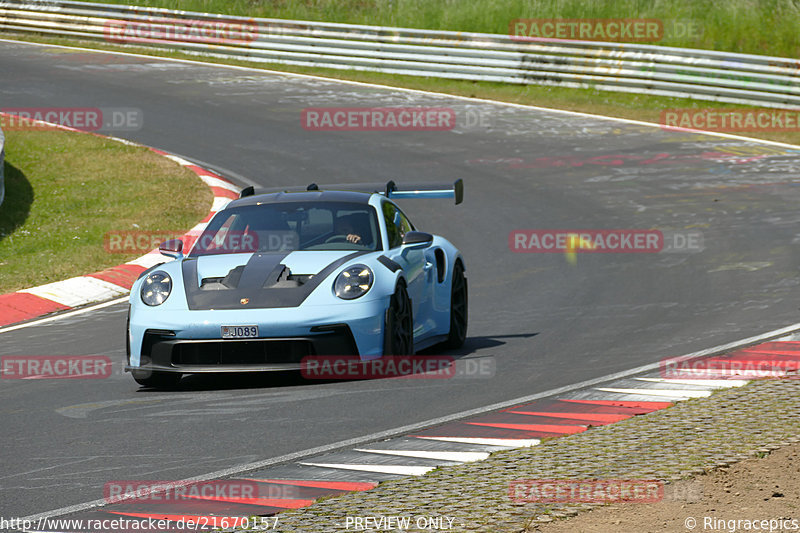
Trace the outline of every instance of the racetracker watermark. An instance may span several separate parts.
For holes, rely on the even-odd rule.
[[[795,132],[800,131],[800,110],[772,109],[727,109],[723,108],[715,109],[703,109],[675,108],[662,110],[660,116],[660,124],[665,129],[678,127],[682,128],[721,132]]]
[[[245,232],[239,231],[221,231],[214,234],[188,235],[181,232],[159,231],[114,231],[105,233],[103,242],[104,248],[108,253],[130,254],[135,253],[147,253],[155,249],[165,241],[173,239],[181,239],[184,243],[184,254],[193,244],[198,254],[245,253],[292,250],[297,249],[299,237],[296,232],[288,231],[261,231],[254,230]]]
[[[161,531],[174,533],[179,532],[187,532],[209,531],[222,529],[241,528],[251,531],[259,531],[277,529],[279,520],[277,516],[270,517],[258,516],[217,516],[208,514],[180,516],[159,519],[152,516],[140,517],[124,518],[110,513],[103,513],[90,518],[65,518],[40,516],[34,520],[23,518],[8,518],[0,516],[0,531],[15,530],[34,532],[60,531],[69,532],[125,532],[144,531],[150,533]]]
[[[215,18],[211,20],[174,18],[153,18],[142,20],[131,21],[115,20],[106,21],[104,31],[106,39],[114,43],[149,43],[163,41],[188,42],[211,44],[245,44],[250,43],[258,37],[259,27],[257,23],[253,21],[228,20]]]
[[[662,40],[664,33],[664,23],[659,19],[563,19],[559,18],[545,19],[520,19],[512,20],[509,25],[509,31],[512,38],[516,40],[559,39],[594,41],[653,42]]]
[[[245,480],[222,480],[198,482],[176,481],[144,481],[118,480],[105,483],[103,490],[104,494],[104,499],[107,504],[125,503],[169,504],[178,502],[223,501],[229,501],[254,500],[261,497],[259,491],[259,486],[257,482]]]
[[[0,357],[0,378],[5,379],[101,379],[108,378],[112,372],[112,364],[109,357],[103,356],[85,355],[87,356],[6,356]]]
[[[557,39],[587,41],[626,42],[656,42],[671,38],[680,39],[699,39],[702,35],[702,28],[696,20],[672,19],[600,18],[596,19],[582,18],[569,19],[559,18],[533,18],[531,19],[516,19],[509,22],[509,34],[513,40],[530,41]]]
[[[265,231],[254,230],[245,232],[239,231],[221,231],[214,234],[204,234],[199,236],[195,234],[186,234],[182,232],[156,231],[114,231],[105,233],[103,244],[107,253],[131,254],[138,253],[144,254],[154,250],[165,241],[173,239],[181,239],[184,245],[183,250],[185,254],[193,246],[195,255],[235,253],[272,252],[277,251],[296,250],[299,245],[299,236],[296,232],[283,230]]]
[[[162,243],[168,240],[175,239],[181,239],[185,232],[153,231],[111,231],[104,234],[103,243],[104,248],[107,253],[127,254],[140,253],[145,254],[157,248]]]
[[[301,111],[301,124],[304,129],[315,131],[448,131],[456,127],[457,123],[455,110],[451,108],[437,107],[364,107],[348,108],[331,107],[327,108],[306,108]]]
[[[659,366],[661,377],[671,379],[754,379],[800,379],[800,360],[792,359],[760,359],[756,354],[746,359],[710,358],[701,359],[669,358],[661,360]]]
[[[24,108],[0,108],[0,128],[9,131],[48,131],[61,126],[86,132],[105,131],[139,131],[143,126],[143,113],[141,109],[124,107],[116,108],[83,108],[61,107],[28,107]]]
[[[704,249],[702,233],[694,231],[686,232],[634,229],[610,229],[606,230],[588,229],[546,229],[544,230],[515,230],[509,233],[508,244],[511,251],[518,253],[647,253],[674,252],[698,252]]]
[[[654,503],[664,500],[664,482],[656,480],[568,480],[546,479],[511,480],[508,491],[509,498],[516,503],[562,503],[571,502],[594,503]]]
[[[356,380],[402,378],[417,379],[492,378],[496,372],[495,359],[491,357],[455,359],[451,356],[385,356],[375,359],[363,360],[358,356],[308,356],[301,359],[301,375],[307,379],[330,380]]]
[[[363,360],[358,356],[306,356],[301,361],[301,375],[307,379],[355,380],[397,378],[430,379],[446,379],[454,377],[455,373],[454,358],[450,356],[386,356],[369,360]]]

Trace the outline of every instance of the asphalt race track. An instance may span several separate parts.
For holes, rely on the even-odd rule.
[[[0,51],[0,107],[136,108],[144,118],[141,130],[103,132],[156,147],[206,163],[237,183],[267,186],[373,181],[465,181],[465,202],[459,206],[432,200],[399,201],[420,229],[446,236],[464,252],[470,289],[469,339],[457,357],[494,359],[494,377],[435,380],[398,380],[316,383],[289,374],[188,378],[177,391],[142,391],[123,370],[126,303],[38,326],[0,333],[0,355],[108,355],[116,364],[113,376],[99,380],[3,380],[0,384],[1,435],[0,498],[4,517],[20,517],[102,498],[102,486],[110,480],[177,480],[381,431],[566,385],[764,332],[798,321],[798,261],[800,257],[800,150],[568,114],[261,72],[1,42]],[[580,254],[572,266],[562,254],[512,253],[508,233],[518,229],[584,229],[630,228],[702,233],[703,250],[629,254]],[[453,108],[460,125],[451,131],[403,132],[325,132],[305,130],[300,122],[305,107],[432,106]]]

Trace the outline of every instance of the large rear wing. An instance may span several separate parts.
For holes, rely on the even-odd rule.
[[[288,187],[258,190],[258,194],[279,192],[324,191],[322,190],[360,192],[381,194],[389,198],[454,198],[456,205],[463,202],[463,179],[458,179],[452,183],[425,183],[398,185],[393,180],[384,184],[370,183],[356,183],[329,185],[319,185],[313,183],[304,188],[300,187]],[[241,198],[256,194],[254,187],[250,186],[243,189],[240,194]]]

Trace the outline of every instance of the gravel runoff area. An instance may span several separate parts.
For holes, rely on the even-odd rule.
[[[484,461],[439,468],[425,475],[384,482],[372,490],[319,500],[309,507],[280,513],[274,531],[320,533],[332,531],[448,531],[507,532],[537,531],[543,524],[570,517],[608,503],[528,503],[511,500],[510,482],[525,480],[625,480],[642,484],[646,480],[658,480],[659,498],[691,502],[700,496],[686,480],[752,457],[762,457],[774,450],[800,441],[800,379],[755,380],[742,387],[721,390],[706,398],[683,401],[672,407],[609,425],[591,428],[585,432],[544,441],[538,446],[496,452]],[[410,528],[388,517],[408,517]],[[369,530],[357,518],[369,518]]]

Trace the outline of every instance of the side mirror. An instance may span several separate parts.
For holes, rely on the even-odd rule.
[[[181,256],[183,248],[183,244],[182,240],[178,239],[171,239],[163,242],[159,245],[159,251],[162,255],[173,258],[177,258]]]
[[[413,231],[409,231],[404,236],[402,242],[402,246],[426,247],[432,244],[433,240],[433,235],[425,232]]]

